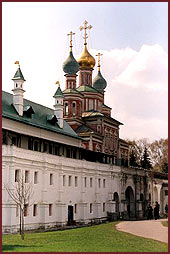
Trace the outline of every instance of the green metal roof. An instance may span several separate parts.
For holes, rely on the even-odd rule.
[[[63,128],[60,128],[58,124],[53,125],[48,121],[48,117],[46,116],[52,115],[54,114],[54,110],[50,108],[44,106],[25,99],[24,100],[24,108],[28,108],[26,107],[29,106],[33,108],[34,113],[31,118],[25,115],[21,116],[19,116],[13,105],[13,95],[9,93],[2,91],[2,116],[7,118],[13,120],[29,125],[44,129],[58,133],[80,139],[78,136],[64,119],[64,124]]]
[[[81,95],[80,94],[83,96],[80,92],[75,89],[71,88],[69,89],[65,89],[63,92],[63,94],[67,94],[72,93]]]
[[[26,81],[24,78],[23,74],[22,73],[20,67],[19,67],[14,76],[12,80],[21,80]]]
[[[93,87],[91,86],[79,86],[76,90],[80,92],[86,92],[99,93],[100,95],[100,91],[99,91]]]
[[[58,88],[53,97],[55,98],[58,97],[64,97],[64,96],[61,90],[60,86],[58,86]]]

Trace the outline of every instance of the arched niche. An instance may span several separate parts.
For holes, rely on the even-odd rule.
[[[129,218],[134,217],[135,215],[135,203],[134,192],[131,186],[128,186],[125,191],[126,205],[127,203],[127,210]]]

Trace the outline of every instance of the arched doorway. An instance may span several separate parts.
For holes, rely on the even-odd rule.
[[[119,217],[119,196],[117,192],[114,192],[113,199],[115,202],[115,211],[118,215]]]
[[[126,188],[125,195],[127,207],[127,211],[129,219],[130,218],[135,217],[135,201],[133,189],[129,186]]]

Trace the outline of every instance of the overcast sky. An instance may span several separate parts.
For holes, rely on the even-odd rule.
[[[13,88],[13,83],[12,79],[16,71],[17,67],[14,62],[19,59],[22,72],[26,81],[24,84],[25,91],[24,96],[25,98],[49,107],[53,107],[54,100],[53,96],[57,88],[55,83],[58,79],[61,84],[61,89],[65,89],[65,79],[62,64],[67,57],[69,52],[69,39],[67,35],[71,30],[76,33],[73,39],[73,52],[76,58],[82,52],[83,46],[83,35],[79,28],[86,19],[93,28],[89,31],[88,46],[89,51],[94,57],[99,51],[103,54],[101,62],[101,71],[107,82],[107,86],[105,94],[105,103],[112,108],[112,117],[125,124],[120,127],[120,137],[132,139],[147,138],[151,141],[157,139],[168,137],[168,59],[167,55],[168,47],[168,4],[159,2],[140,2],[118,3],[114,2],[92,3],[68,3],[70,2],[60,3],[56,2],[38,3],[8,3],[2,2],[2,11],[3,15],[2,20],[2,75],[2,89],[10,93]],[[96,64],[93,74],[93,78],[95,77],[97,68]]]

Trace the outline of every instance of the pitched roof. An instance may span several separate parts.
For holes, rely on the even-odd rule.
[[[85,125],[83,125],[79,126],[76,130],[76,133],[80,133],[78,134],[83,133],[90,133],[88,132],[92,133],[96,132],[95,131],[89,127]]]
[[[100,116],[104,116],[104,114],[100,112],[96,111],[87,111],[82,113],[82,117],[87,117]]]
[[[106,115],[106,114],[93,110],[88,110],[90,111],[83,112],[82,115],[83,118],[94,117],[103,117],[110,120],[115,122],[119,125],[123,125],[124,124],[111,117]]]
[[[73,88],[68,88],[70,89],[65,89],[63,92],[63,94],[74,93],[74,94],[78,94],[84,96],[81,94],[82,93]]]
[[[19,67],[14,76],[12,80],[21,80],[26,81],[24,78],[23,74],[22,73],[20,67]]]
[[[78,86],[80,87],[76,88],[77,91],[82,92],[88,92],[97,93],[101,94],[102,93],[93,87],[91,86]]]
[[[58,88],[54,95],[54,97],[64,97],[60,87],[59,85]]]
[[[21,122],[25,124],[33,126],[51,131],[65,135],[80,139],[78,136],[64,119],[64,124],[63,128],[60,128],[58,124],[52,124],[48,121],[48,117],[46,116],[52,115],[54,114],[54,110],[50,108],[44,106],[25,99],[24,100],[24,108],[28,108],[26,107],[29,106],[33,108],[34,113],[31,118],[25,115],[21,116],[19,116],[13,105],[13,95],[9,93],[2,91],[2,116],[7,118],[10,119]]]

